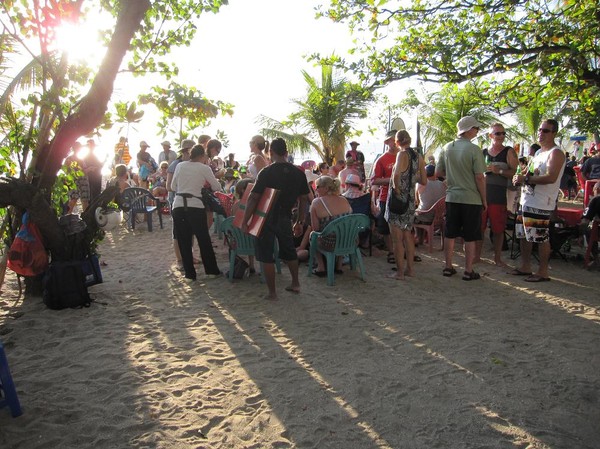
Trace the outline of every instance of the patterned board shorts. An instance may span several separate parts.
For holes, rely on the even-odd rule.
[[[524,238],[529,242],[536,243],[540,243],[549,241],[549,232],[551,211],[523,206],[523,210],[520,213],[517,219],[517,222],[522,221],[522,227],[517,225],[516,230],[517,238]]]

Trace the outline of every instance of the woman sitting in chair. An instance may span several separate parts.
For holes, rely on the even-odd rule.
[[[352,209],[347,199],[340,195],[340,182],[337,178],[333,178],[329,176],[322,176],[316,180],[317,196],[312,202],[310,207],[311,225],[312,230],[318,232],[322,231],[328,223],[337,218],[347,215],[352,214]],[[326,277],[327,273],[325,267],[324,257],[320,254],[317,258],[317,267],[312,273],[320,277]],[[330,236],[325,236],[319,241],[319,245],[327,250],[332,249],[335,244],[335,235]],[[340,256],[336,262],[335,274],[342,274],[342,259]]]

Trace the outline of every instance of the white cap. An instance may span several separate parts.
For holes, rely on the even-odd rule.
[[[482,128],[484,125],[471,116],[465,116],[458,121],[457,125],[458,135],[460,135],[468,131],[473,128]]]

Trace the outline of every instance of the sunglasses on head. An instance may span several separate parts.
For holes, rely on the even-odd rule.
[[[553,132],[552,131],[551,129],[543,128],[539,128],[538,131],[544,133],[544,134],[549,133]]]
[[[500,131],[492,133],[496,136],[506,135],[506,132],[504,131]]]

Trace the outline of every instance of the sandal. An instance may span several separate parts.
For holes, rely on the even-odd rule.
[[[387,262],[391,264],[395,264],[396,262],[394,254],[395,253],[389,252],[387,256]]]
[[[524,279],[527,282],[536,282],[534,283],[541,282],[547,282],[551,280],[549,277],[544,277],[537,275],[533,275],[533,274],[528,277]]]
[[[317,269],[313,269],[312,272],[312,274],[316,275],[318,277],[325,277],[327,276],[327,272],[325,271],[318,271]]]
[[[453,267],[451,268],[444,268],[442,273],[444,277],[449,277],[457,273],[457,272]]]
[[[476,280],[480,279],[481,276],[476,272],[474,271],[470,272],[470,273],[465,271],[463,276],[462,279],[462,280],[467,281]]]

